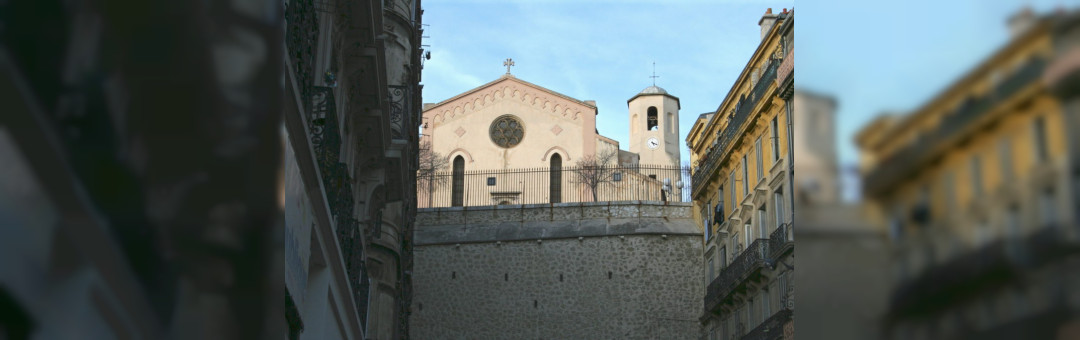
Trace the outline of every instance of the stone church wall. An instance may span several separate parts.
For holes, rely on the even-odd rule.
[[[415,291],[410,322],[412,336],[419,339],[696,339],[700,331],[697,319],[701,314],[703,290],[701,234],[690,218],[690,204],[646,201],[578,203],[422,209],[417,216],[414,280]]]

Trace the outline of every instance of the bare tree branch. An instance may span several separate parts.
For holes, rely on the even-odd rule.
[[[585,185],[590,191],[594,202],[598,201],[598,191],[601,185],[614,182],[614,174],[619,170],[618,161],[618,151],[608,150],[596,155],[590,155],[580,158],[577,163],[577,168],[572,171],[574,181]]]
[[[417,174],[417,189],[422,192],[426,192],[428,197],[428,207],[432,207],[435,188],[445,185],[449,182],[450,178],[444,174],[439,174],[447,168],[449,161],[441,154],[432,150],[430,142],[426,141],[419,144],[419,158]]]

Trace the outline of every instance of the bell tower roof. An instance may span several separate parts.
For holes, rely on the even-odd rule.
[[[681,109],[681,104],[679,102],[679,98],[672,95],[662,88],[654,85],[647,87],[631,98],[627,100],[628,104],[639,97],[646,96],[657,96],[655,95],[666,96],[676,100],[677,106],[680,106],[679,109]]]

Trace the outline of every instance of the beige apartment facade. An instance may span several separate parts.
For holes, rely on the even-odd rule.
[[[793,61],[794,13],[788,10],[774,14],[770,8],[758,22],[762,28],[761,42],[715,113],[701,115],[687,137],[693,169],[692,190],[695,218],[704,232],[704,283],[706,291],[701,322],[703,339],[773,339],[790,338],[794,328],[794,238],[791,175],[791,128],[794,67]]]

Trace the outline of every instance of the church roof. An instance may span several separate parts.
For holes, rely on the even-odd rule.
[[[460,98],[464,97],[506,80],[511,80],[533,87],[542,91],[570,101],[582,105],[595,109],[597,105],[587,102],[565,95],[549,89],[515,77],[509,74],[506,74],[492,81],[469,90],[450,98],[434,104],[425,104],[422,111],[427,111]]]

